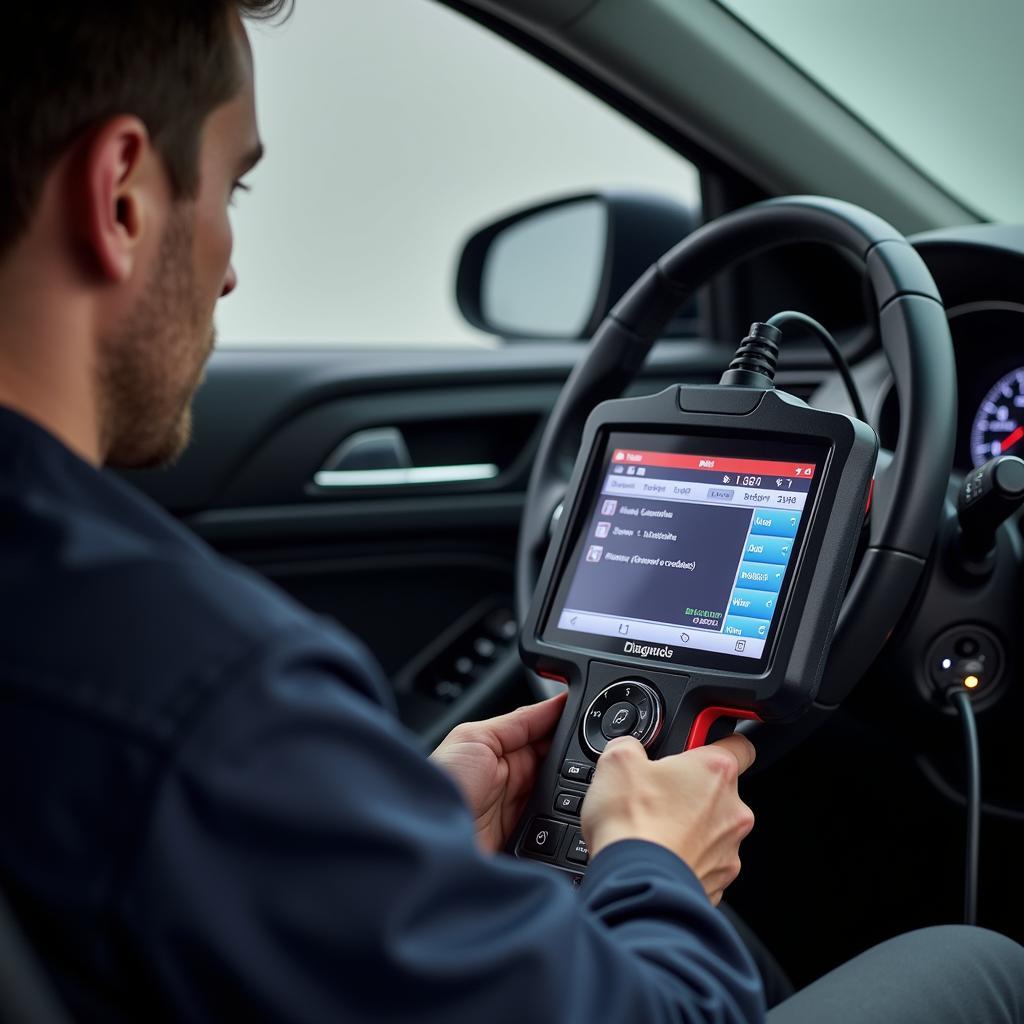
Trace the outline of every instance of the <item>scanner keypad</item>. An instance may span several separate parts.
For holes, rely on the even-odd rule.
[[[631,735],[646,746],[652,744],[660,730],[662,715],[661,698],[649,684],[633,679],[622,679],[605,688],[593,699],[583,716],[580,727],[581,741],[585,751],[596,759],[611,740],[620,736]]]

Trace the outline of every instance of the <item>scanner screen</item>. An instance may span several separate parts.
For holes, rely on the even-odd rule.
[[[767,441],[721,443],[653,435],[611,435],[600,470],[600,478],[576,539],[567,588],[563,586],[549,623],[560,632],[606,638],[601,648],[641,656],[656,654],[655,648],[680,648],[676,662],[685,661],[686,650],[738,658],[761,660],[778,621],[792,567],[796,564],[824,455],[817,446],[784,444],[775,452]]]

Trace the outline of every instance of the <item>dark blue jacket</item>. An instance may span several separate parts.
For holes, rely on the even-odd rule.
[[[129,486],[88,466],[40,428],[7,410],[0,410],[0,883],[71,1008],[81,1020],[515,1022],[519,1024],[761,1020],[762,996],[754,965],[723,916],[711,908],[690,868],[665,849],[639,841],[618,842],[594,858],[582,890],[574,891],[548,868],[478,851],[471,817],[450,779],[427,762],[393,715],[390,689],[369,654],[350,636],[304,610],[259,577],[225,561]]]

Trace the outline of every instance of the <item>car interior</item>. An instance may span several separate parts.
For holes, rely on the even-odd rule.
[[[889,936],[924,926],[963,921],[971,813],[980,816],[976,922],[1024,943],[1024,895],[1015,874],[1024,853],[1024,803],[1014,741],[1024,701],[1020,689],[1024,486],[1009,463],[977,475],[992,460],[1024,456],[1024,238],[1010,202],[997,209],[929,162],[928,155],[839,88],[799,55],[835,30],[821,4],[792,2],[777,18],[750,2],[636,0],[407,0],[513,50],[693,165],[697,187],[692,200],[618,177],[551,192],[532,186],[473,218],[443,265],[444,296],[471,341],[338,338],[335,344],[278,334],[218,345],[194,403],[194,443],[175,466],[123,475],[220,553],[247,566],[365,641],[391,679],[401,719],[428,752],[458,723],[498,714],[558,690],[523,665],[519,638],[538,576],[522,560],[543,558],[583,435],[583,421],[598,401],[718,382],[751,324],[790,309],[818,320],[834,338],[879,445],[874,506],[858,552],[829,674],[853,676],[838,698],[793,722],[759,726],[751,734],[761,754],[741,789],[759,823],[743,847],[743,872],[726,896],[799,987]],[[935,283],[946,321],[906,365],[894,365],[883,337],[878,280],[853,253],[805,231],[780,232],[723,261],[698,244],[691,289],[662,320],[641,364],[632,348],[584,395],[577,384],[607,317],[635,282],[672,247],[755,203],[790,196],[820,196],[861,207],[907,239]],[[833,358],[811,330],[784,326],[774,386],[816,409],[853,417],[855,406]],[[932,486],[945,450],[946,462],[918,565],[899,578],[869,571],[894,545],[871,533],[893,506]],[[43,980],[46,955],[20,946],[11,922],[0,930],[0,980],[12,1019],[61,1019]],[[962,722],[945,691],[962,682],[976,716],[981,781],[978,795]],[[950,129],[922,84],[914,114],[935,130]],[[909,67],[879,78],[878,92],[915,86]],[[971,514],[964,494],[983,483],[989,489]],[[574,386],[575,415],[551,416]],[[370,198],[341,188],[340,202],[368,203]],[[373,93],[333,99],[373,106]],[[401,258],[396,255],[393,287],[400,303]],[[324,304],[346,304],[341,282]],[[895,465],[902,483],[895,491],[884,483]],[[274,125],[263,125],[273,159]],[[852,640],[870,626],[873,642]]]

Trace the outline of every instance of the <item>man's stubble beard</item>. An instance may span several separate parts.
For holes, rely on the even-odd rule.
[[[193,262],[193,214],[191,204],[185,203],[170,216],[161,245],[153,278],[125,324],[100,342],[99,395],[106,465],[119,468],[143,468],[170,464],[187,448],[191,435],[191,401],[214,343],[212,324],[202,328]]]

